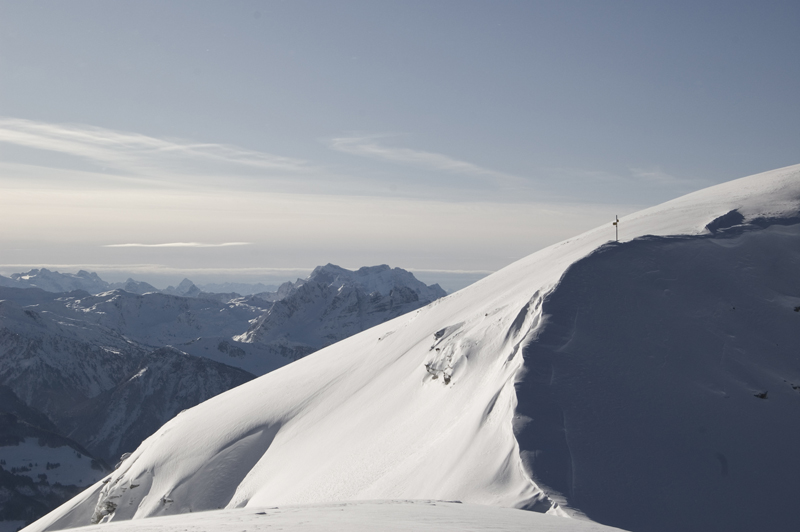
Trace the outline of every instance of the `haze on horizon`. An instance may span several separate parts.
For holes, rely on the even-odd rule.
[[[475,279],[536,250],[607,222],[631,212],[716,183],[797,163],[800,143],[799,3],[789,1],[632,3],[626,2],[324,1],[263,2],[0,2],[0,274],[44,266],[62,271],[93,270],[111,282],[129,276],[162,286],[188,275],[194,280],[255,282],[304,276],[316,265],[331,262],[349,268],[384,263],[412,270],[428,283],[451,276]]]

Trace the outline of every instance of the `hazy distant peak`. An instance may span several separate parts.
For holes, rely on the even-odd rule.
[[[369,275],[378,274],[385,271],[392,270],[391,266],[384,264],[380,265],[374,266],[366,266],[362,267],[355,271],[355,275]],[[405,271],[399,268],[395,268],[396,270]]]
[[[203,291],[195,285],[190,279],[184,278],[177,287],[169,286],[161,292],[171,295],[174,295],[186,297],[196,297]]]
[[[365,266],[353,271],[329,263],[329,264],[315,268],[307,280],[336,288],[348,285],[357,286],[367,293],[377,292],[384,296],[389,295],[395,288],[406,287],[412,290],[422,299],[432,301],[447,294],[437,285],[427,286],[416,278],[412,273],[400,268],[393,268],[385,264],[374,266]]]
[[[188,278],[184,278],[178,286],[177,289],[187,291],[185,290],[191,289],[191,287],[195,286],[193,282],[189,279]]]

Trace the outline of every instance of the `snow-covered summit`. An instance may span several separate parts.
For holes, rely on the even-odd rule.
[[[401,268],[393,268],[385,264],[371,267],[362,267],[354,271],[349,270],[329,263],[329,264],[315,268],[307,280],[337,288],[346,285],[354,285],[359,287],[368,294],[376,292],[386,296],[394,289],[398,287],[407,287],[414,291],[420,298],[432,301],[447,294],[436,284],[428,286],[415,278],[413,274]]]
[[[286,283],[280,287],[278,292],[267,298],[275,300],[267,312],[253,321],[246,332],[232,339],[242,342],[267,346],[275,352],[293,359],[298,358],[390,319],[417,309],[447,294],[437,285],[427,286],[405,270],[385,265],[359,268],[356,272],[330,264],[316,268],[309,277],[292,284]]]
[[[524,508],[563,515],[587,516],[606,524],[644,530],[749,530],[759,523],[769,530],[790,530],[798,520],[795,502],[800,493],[793,475],[800,467],[794,442],[800,438],[800,362],[798,358],[800,302],[800,164],[712,187],[622,218],[618,244],[611,223],[530,255],[473,285],[418,310],[358,334],[183,412],[142,444],[110,477],[28,528],[29,532],[222,508],[248,508],[351,500],[430,499]]]

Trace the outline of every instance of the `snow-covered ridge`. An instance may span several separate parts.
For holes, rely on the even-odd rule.
[[[108,479],[28,528],[31,532],[84,525],[91,521],[125,520],[203,510],[375,499],[433,499],[533,509],[563,514],[579,514],[582,509],[571,493],[534,481],[549,476],[537,473],[537,451],[553,446],[530,447],[531,439],[517,440],[528,425],[518,410],[518,389],[560,385],[559,374],[528,373],[549,323],[560,323],[560,315],[547,315],[556,287],[571,267],[614,238],[611,223],[523,258],[482,281],[419,310],[363,332],[183,412],[142,444]],[[800,216],[800,165],[731,181],[622,218],[619,228],[622,243],[647,235],[701,237],[722,248],[740,241],[728,237],[777,224],[797,223]],[[788,303],[800,297],[795,285],[783,283],[772,296]],[[782,258],[787,242],[798,243],[791,230],[779,244],[767,244],[762,251]],[[640,493],[657,487],[660,479],[639,477]],[[561,417],[561,437],[582,433]],[[636,420],[621,415],[613,419],[624,433]],[[576,332],[550,351],[569,354],[569,340],[579,338]],[[651,526],[669,526],[675,522],[650,513]],[[580,469],[569,468],[572,478],[582,478]],[[680,396],[665,388],[665,401]],[[615,471],[615,475],[636,475],[634,470]],[[682,508],[667,508],[670,514],[681,515]],[[578,384],[593,375],[577,374]],[[694,420],[676,426],[693,428]],[[748,511],[763,514],[756,504]],[[735,489],[745,493],[746,487],[736,483]]]

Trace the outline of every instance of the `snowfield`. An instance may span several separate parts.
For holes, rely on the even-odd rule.
[[[507,532],[613,532],[619,529],[585,521],[565,519],[514,509],[466,504],[450,501],[424,501],[391,500],[330,503],[326,504],[221,510],[140,520],[115,522],[81,528],[85,532],[225,532],[288,530],[299,532],[328,532],[332,531],[367,532],[383,531],[390,532],[480,532],[490,530],[500,530]]]
[[[755,524],[772,531],[797,528],[800,462],[795,447],[800,438],[800,275],[800,165],[724,183],[622,218],[618,244],[611,223],[531,255],[461,291],[333,345],[181,413],[144,442],[112,475],[24,530],[34,532],[112,521],[114,527],[152,526],[165,531],[179,523],[210,530],[228,514],[257,519],[249,509],[370,500],[456,500],[467,503],[454,514],[477,505],[529,509],[636,530],[751,530]],[[591,523],[528,514],[522,519],[542,519],[530,529],[582,530]],[[239,507],[241,513],[212,513],[204,524],[197,516],[127,525],[120,521]],[[393,507],[369,504],[352,509],[385,517],[379,528],[391,523]]]

